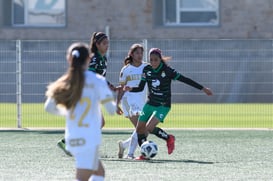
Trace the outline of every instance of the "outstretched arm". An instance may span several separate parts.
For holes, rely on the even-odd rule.
[[[209,96],[213,95],[212,90],[211,92],[210,88],[204,87],[202,90]]]
[[[205,87],[204,87],[198,83],[189,78],[186,77],[182,75],[180,75],[178,79],[176,79],[187,84],[198,89],[203,91],[209,96],[213,94],[211,90],[209,88]]]
[[[116,101],[117,107],[116,113],[120,115],[124,114],[123,113],[123,112],[119,105],[122,98],[125,92],[123,89],[124,87],[124,85],[122,85],[121,84],[120,89],[118,89],[117,97]]]
[[[125,91],[136,92],[140,92],[144,90],[145,85],[146,81],[142,80],[141,80],[138,86],[139,87],[132,87],[126,86],[122,89]]]
[[[109,114],[111,115],[115,114],[116,110],[116,105],[115,101],[111,98],[107,98],[109,99],[102,100],[101,102],[106,109]]]

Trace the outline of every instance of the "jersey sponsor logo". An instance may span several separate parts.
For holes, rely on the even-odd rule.
[[[78,139],[73,139],[69,140],[69,143],[71,147],[74,147],[81,146],[85,145],[86,142],[84,138],[76,138]]]
[[[147,76],[151,76],[151,71],[148,71],[147,74]]]
[[[157,87],[160,85],[160,82],[157,78],[156,80],[152,80],[152,86],[156,88]]]
[[[139,74],[133,74],[126,77],[127,82],[128,81],[137,80],[141,80],[141,77],[143,77]]]

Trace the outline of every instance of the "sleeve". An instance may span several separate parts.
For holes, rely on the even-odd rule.
[[[184,83],[189,85],[197,89],[202,90],[203,88],[203,86],[191,79],[182,75],[174,69],[170,67],[168,67],[168,71],[167,72],[169,77],[173,79],[173,80],[177,80]]]
[[[177,80],[178,80],[187,84],[191,86],[196,88],[197,89],[202,90],[204,87],[198,83],[191,79],[187,77],[180,75]]]
[[[146,83],[147,82],[143,79],[142,78],[138,86],[138,87],[131,88],[133,89],[129,92],[139,92],[143,91]]]
[[[97,63],[96,60],[97,60],[95,56],[91,58],[88,69],[90,71],[96,72],[97,67]]]
[[[50,113],[53,114],[61,116],[65,116],[67,111],[65,110],[67,109],[58,107],[54,99],[50,97],[48,97],[44,105],[44,107],[45,111]]]
[[[120,72],[119,79],[119,84],[121,85],[125,85],[126,83],[126,74],[125,67],[123,67]]]
[[[116,110],[116,104],[114,100],[114,97],[112,93],[107,84],[106,80],[104,78],[102,79],[101,80],[98,92],[99,94],[99,98],[101,103],[106,109],[109,114],[114,114]]]

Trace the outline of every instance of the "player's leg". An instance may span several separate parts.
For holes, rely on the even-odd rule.
[[[124,97],[121,102],[122,103],[123,115],[128,118],[129,118],[134,127],[136,127],[137,122],[138,120],[138,116],[134,115],[133,116],[131,112],[132,107],[133,106],[129,103],[127,98],[125,97]],[[123,141],[122,140],[118,141],[118,149],[119,147],[118,154],[118,158],[123,158],[124,153],[125,149],[129,147],[130,146],[131,138],[135,135],[133,135],[135,133],[132,133],[132,134],[129,138]]]
[[[88,169],[84,169],[78,168],[76,170],[76,180],[81,181],[88,181],[91,176],[94,172],[94,171]]]
[[[173,151],[175,147],[175,138],[173,135],[169,134],[161,128],[157,127],[157,125],[159,122],[163,123],[165,118],[167,115],[170,109],[170,108],[162,106],[158,107],[155,107],[156,111],[152,119],[150,119],[146,126],[149,133],[151,133],[162,139],[166,141],[168,150],[168,154],[171,154]]]
[[[62,149],[65,154],[69,156],[72,156],[70,152],[66,150],[66,147],[65,138],[60,139],[57,143],[57,146],[61,149]]]
[[[95,146],[91,147],[85,151],[81,151],[79,152],[75,150],[74,149],[75,153],[73,155],[75,159],[76,163],[76,179],[82,181],[88,181],[90,178],[92,181],[92,177],[95,178],[99,178],[100,180],[104,180],[105,172],[101,162],[99,159],[99,146],[93,145]]]
[[[129,159],[133,159],[134,157],[134,153],[137,147],[138,143],[136,130],[134,130],[130,137],[129,142],[127,157]],[[138,121],[138,115],[132,115],[134,116],[130,116],[130,118],[129,118],[131,122],[134,125],[135,129]]]
[[[146,141],[147,141],[148,131],[147,133],[146,125],[148,121],[153,114],[153,110],[151,106],[147,104],[145,104],[143,108],[143,112],[139,117],[139,119],[136,128],[138,143],[139,147],[140,146]],[[135,160],[148,160],[143,156],[142,155],[140,156],[135,158]]]
[[[91,177],[89,181],[103,181],[105,176],[105,170],[101,161],[99,161],[99,169],[96,171],[94,173]]]
[[[145,142],[147,139],[148,133],[146,127],[146,125],[149,119],[153,116],[154,110],[153,111],[153,106],[148,105],[150,104],[145,104],[143,108],[142,113],[139,117],[137,124],[136,129],[138,140],[138,145],[141,146],[143,142]]]

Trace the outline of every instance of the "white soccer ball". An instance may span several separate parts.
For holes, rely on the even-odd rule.
[[[141,153],[145,158],[150,159],[156,156],[158,152],[158,148],[156,144],[157,143],[155,143],[152,141],[145,141],[141,146]]]

